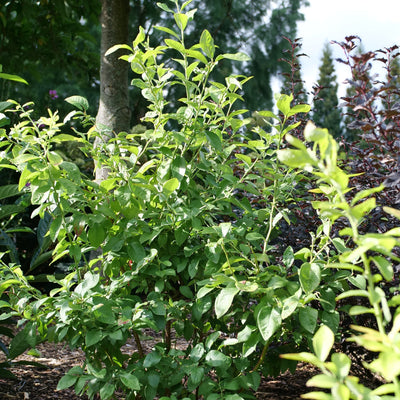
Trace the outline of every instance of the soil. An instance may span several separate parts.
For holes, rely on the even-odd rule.
[[[28,365],[17,366],[11,370],[17,378],[15,381],[0,379],[0,400],[86,400],[87,396],[78,397],[74,392],[73,388],[60,391],[56,390],[57,383],[66,372],[72,367],[76,365],[81,365],[83,358],[83,353],[77,350],[73,351],[59,344],[44,343],[37,346],[37,349],[40,353],[40,357],[33,357],[26,354],[21,356],[16,360],[36,361],[46,366],[46,369]],[[310,366],[300,364],[294,374],[287,372],[276,378],[267,378],[263,380],[256,395],[257,399],[280,400],[294,400],[300,399],[301,394],[311,390],[306,385],[307,380],[319,371]],[[123,396],[118,398],[122,400]]]

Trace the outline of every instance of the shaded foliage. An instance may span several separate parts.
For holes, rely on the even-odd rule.
[[[72,93],[83,93],[92,100],[96,97],[98,90],[97,86],[99,58],[99,45],[97,40],[100,30],[99,24],[100,4],[97,0],[92,0],[83,2],[75,0],[61,1],[35,1],[15,0],[8,2],[3,2],[0,6],[0,52],[2,56],[1,62],[5,72],[18,74],[28,81],[30,87],[22,87],[7,81],[0,81],[0,98],[5,99],[10,97],[24,102],[34,99],[39,111],[51,107],[63,107],[62,98]],[[49,90],[57,90],[59,98],[55,98]]]

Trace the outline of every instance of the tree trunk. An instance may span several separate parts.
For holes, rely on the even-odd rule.
[[[128,26],[129,0],[101,0],[102,5],[101,18],[101,53],[100,76],[100,100],[98,112],[96,119],[96,127],[101,136],[96,139],[95,144],[95,148],[106,144],[109,139],[120,132],[129,130],[130,124],[130,113],[128,93],[128,76],[129,64],[125,61],[117,59],[122,54],[118,51],[113,53],[105,57],[106,51],[114,45],[127,43],[128,39]],[[108,170],[101,165],[97,165],[95,178],[98,183],[108,177]]]

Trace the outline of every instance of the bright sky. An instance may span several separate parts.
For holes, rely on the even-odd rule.
[[[324,44],[333,40],[340,42],[344,40],[345,36],[356,35],[361,37],[364,51],[372,51],[392,46],[396,44],[400,46],[400,0],[309,0],[310,6],[304,8],[305,21],[298,23],[298,37],[302,38],[302,52],[310,57],[301,57],[302,69],[302,77],[306,81],[307,89],[311,89],[313,83],[317,82],[321,62],[322,52]],[[349,68],[336,62],[336,72],[339,84],[349,77]],[[337,45],[331,45],[335,59],[343,56],[343,50]],[[339,88],[339,96],[344,96],[344,88]]]

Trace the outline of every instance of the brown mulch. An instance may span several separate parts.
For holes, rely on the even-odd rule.
[[[78,400],[87,399],[86,396],[78,397],[72,388],[61,391],[56,390],[57,383],[61,378],[71,367],[82,364],[83,354],[80,350],[71,351],[69,348],[59,344],[44,343],[37,346],[37,349],[40,353],[40,357],[33,357],[26,354],[21,356],[16,360],[26,360],[38,362],[48,367],[47,369],[42,369],[35,366],[24,365],[13,368],[12,371],[17,377],[16,381],[0,379],[0,400]],[[287,372],[276,378],[270,378],[263,380],[257,393],[257,399],[280,400],[291,400],[300,399],[300,394],[305,393],[311,389],[305,386],[308,379],[318,371],[307,365],[299,365],[297,371],[293,374]]]

